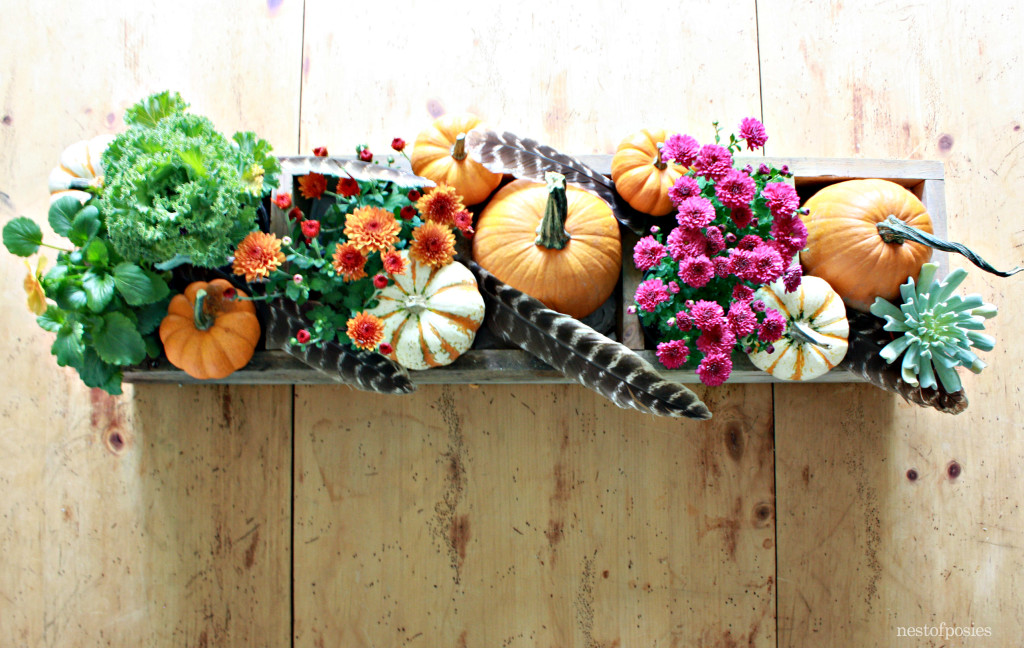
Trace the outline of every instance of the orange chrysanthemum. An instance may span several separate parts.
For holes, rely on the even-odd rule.
[[[249,234],[240,242],[236,249],[233,270],[234,274],[244,276],[247,282],[265,279],[285,261],[285,255],[281,250],[281,241],[274,234],[257,231]]]
[[[365,269],[366,258],[360,250],[354,245],[350,243],[338,244],[337,245],[333,254],[333,266],[336,272],[346,281],[354,281],[363,278],[367,276]]]
[[[316,173],[311,173],[298,177],[300,191],[305,198],[310,199],[319,199],[327,189],[327,181],[324,175]]]
[[[348,320],[346,333],[352,342],[357,348],[365,350],[374,350],[383,339],[384,331],[384,324],[376,315],[363,311]]]
[[[409,253],[411,258],[435,268],[443,267],[452,261],[454,253],[455,236],[449,228],[436,222],[428,221],[414,230],[412,234],[413,238]]]
[[[461,196],[457,193],[455,188],[442,183],[430,190],[417,201],[416,206],[422,215],[425,221],[431,221],[450,226],[454,224],[456,214],[466,209],[462,202]]]
[[[383,269],[388,273],[394,275],[405,273],[406,265],[405,260],[401,253],[392,248],[382,254]]]
[[[391,212],[377,207],[360,207],[348,215],[345,222],[344,233],[350,243],[364,251],[383,251],[393,246],[397,241],[401,226]]]

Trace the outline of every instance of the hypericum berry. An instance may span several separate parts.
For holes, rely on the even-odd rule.
[[[408,193],[407,196],[410,201],[415,202],[419,200],[422,196],[421,192],[415,189],[411,189]]]
[[[388,278],[382,274],[378,274],[373,277],[373,284],[375,288],[380,289],[385,288],[388,284]]]
[[[397,152],[402,152],[407,144],[404,139],[397,137],[392,140],[391,144],[391,148]]]
[[[359,152],[359,160],[366,162],[371,162],[373,159],[373,153],[367,148],[362,148]]]
[[[293,277],[293,282],[297,285],[301,285],[303,281],[303,276],[300,274],[295,274]]]
[[[301,229],[304,236],[308,239],[312,239],[318,236],[320,229],[320,222],[316,220],[306,220],[301,223]]]
[[[381,342],[378,348],[380,353],[385,355],[389,355],[393,352],[393,348],[391,344],[387,342]]]
[[[303,344],[308,343],[311,338],[310,332],[306,329],[300,329],[296,334],[296,339],[298,343]]]
[[[319,157],[328,157],[328,152],[327,147],[323,146],[318,146],[313,149],[314,156]]]
[[[416,208],[410,205],[407,205],[401,208],[400,214],[400,218],[404,220],[410,220],[417,215]]]

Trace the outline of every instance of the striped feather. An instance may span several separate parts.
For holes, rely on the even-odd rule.
[[[635,211],[619,197],[612,181],[579,160],[529,138],[522,138],[510,132],[499,133],[492,130],[473,129],[466,135],[466,150],[471,157],[492,172],[510,174],[517,178],[545,182],[545,173],[552,172],[562,174],[568,182],[595,193],[610,206],[619,222],[640,235],[644,229],[644,216]]]
[[[508,343],[517,346],[582,384],[604,396],[620,407],[662,416],[710,419],[711,413],[695,394],[684,386],[663,378],[654,367],[623,345],[611,340],[571,317],[546,308],[537,300],[505,284],[474,262],[465,262],[476,276],[487,306],[486,322],[490,330]]]
[[[365,162],[359,160],[334,157],[300,156],[286,156],[278,158],[283,174],[297,177],[314,173],[336,177],[350,177],[358,181],[390,181],[401,187],[431,187],[436,185],[433,181],[416,175],[404,169]]]
[[[383,355],[365,351],[358,351],[336,343],[328,343],[320,347],[311,344],[304,349],[290,342],[300,329],[308,328],[312,325],[303,315],[298,306],[290,300],[276,299],[269,304],[267,310],[266,345],[268,349],[280,349],[333,379],[365,391],[393,394],[411,393],[415,388],[406,370]]]

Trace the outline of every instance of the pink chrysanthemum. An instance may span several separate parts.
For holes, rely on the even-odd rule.
[[[682,227],[677,227],[670,232],[666,240],[668,252],[672,259],[679,262],[688,257],[704,253],[706,247],[705,238],[699,229],[690,229]]]
[[[784,333],[786,328],[786,320],[784,315],[775,309],[767,309],[763,320],[758,329],[758,338],[763,341],[771,343],[780,339]]]
[[[751,224],[754,220],[754,216],[752,210],[748,204],[730,209],[730,216],[731,218],[738,228],[742,229]]]
[[[753,264],[752,276],[747,278],[758,283],[767,284],[779,279],[782,275],[785,269],[783,261],[777,250],[772,247],[763,244],[752,252],[755,256]]]
[[[633,259],[637,269],[645,272],[658,265],[665,256],[667,252],[664,246],[651,236],[645,236],[638,241],[634,248]]]
[[[697,181],[689,175],[683,175],[677,179],[672,188],[669,189],[668,195],[673,204],[677,207],[684,200],[691,197],[700,195],[700,187]]]
[[[756,184],[750,176],[743,172],[732,169],[715,185],[715,194],[724,206],[731,208],[741,208],[748,205],[754,198],[756,191]]]
[[[668,301],[670,297],[667,286],[663,280],[659,278],[654,278],[645,281],[640,284],[636,290],[634,298],[639,308],[646,312],[651,312],[660,304]]]
[[[685,311],[680,311],[676,313],[675,319],[677,328],[684,332],[691,330],[693,325],[690,314]]]
[[[753,251],[737,247],[732,249],[729,254],[729,268],[730,272],[745,280],[750,280],[750,278],[756,257]]]
[[[749,234],[740,239],[735,247],[742,250],[751,251],[765,244],[764,241],[758,236],[753,234]]]
[[[751,309],[748,302],[744,301],[735,301],[730,306],[727,318],[730,327],[736,338],[741,338],[754,332],[758,326],[757,317]]]
[[[722,278],[727,277],[732,274],[730,268],[730,261],[728,256],[722,255],[712,257],[712,262],[714,266],[715,276]]]
[[[732,155],[727,148],[714,144],[708,144],[702,147],[693,167],[697,174],[718,181],[725,177],[732,169]]]
[[[785,272],[783,276],[785,291],[790,293],[796,291],[800,286],[802,278],[802,266],[798,263],[793,263]]]
[[[732,368],[732,364],[730,356],[721,354],[707,356],[702,360],[697,369],[697,373],[702,383],[708,386],[719,386],[725,383],[731,373]]]
[[[733,287],[732,296],[732,300],[738,302],[748,302],[753,298],[754,290],[750,287],[744,284],[737,284]]]
[[[689,354],[689,348],[684,340],[673,340],[664,342],[658,344],[656,354],[662,365],[669,369],[677,369],[683,366]]]
[[[749,117],[743,119],[739,126],[739,131],[740,137],[746,141],[747,147],[751,151],[764,146],[768,138],[763,124],[759,120]]]
[[[792,186],[784,182],[769,182],[761,192],[774,219],[791,218],[799,206],[799,197]]]
[[[690,317],[694,325],[702,331],[720,324],[724,321],[724,311],[721,305],[716,302],[705,300],[699,300],[694,303],[690,310]]]
[[[706,355],[713,355],[719,353],[729,355],[736,342],[736,337],[727,321],[720,321],[719,323],[702,331],[702,334],[697,338],[696,343],[697,348]]]
[[[714,219],[716,214],[714,206],[708,199],[698,196],[694,196],[684,200],[679,204],[676,219],[680,226],[690,229],[697,229],[705,227],[711,223]]]
[[[724,236],[720,228],[712,226],[708,226],[704,231],[705,241],[705,253],[710,257],[725,249],[725,241]]]
[[[707,256],[702,254],[689,257],[680,262],[679,267],[678,275],[681,280],[689,286],[695,288],[700,288],[706,285],[715,276],[715,269],[713,264]]]
[[[668,281],[668,287],[670,294],[676,294],[680,291],[680,287],[676,281]]]
[[[698,141],[689,135],[673,134],[666,139],[662,146],[661,151],[663,159],[670,159],[678,164],[686,166],[691,166],[695,161],[700,151],[700,145]]]
[[[805,225],[799,217],[789,219],[778,219],[773,221],[771,232],[776,248],[784,258],[788,258],[805,247],[807,238],[807,230]]]

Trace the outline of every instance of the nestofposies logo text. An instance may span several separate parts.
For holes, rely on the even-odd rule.
[[[932,637],[948,639],[957,638],[991,637],[993,630],[989,627],[951,625],[943,622],[938,625],[914,626],[896,626],[896,637]]]

